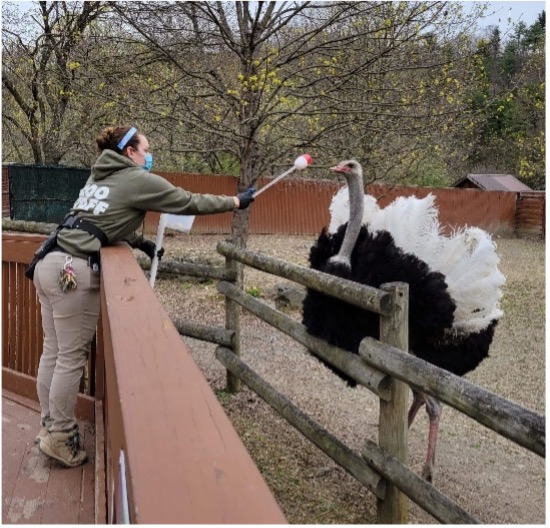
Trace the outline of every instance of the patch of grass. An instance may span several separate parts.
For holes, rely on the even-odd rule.
[[[253,297],[257,298],[261,297],[262,293],[260,288],[256,286],[251,286],[245,290],[246,292],[247,293]]]
[[[234,395],[224,389],[214,389],[214,392],[220,403],[224,408],[228,406],[230,403],[231,399]]]

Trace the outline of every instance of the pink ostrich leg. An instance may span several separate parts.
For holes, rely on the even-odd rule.
[[[438,400],[425,394],[413,391],[413,401],[408,413],[408,426],[411,426],[419,409],[425,404],[427,413],[429,418],[429,425],[428,448],[426,459],[422,472],[423,478],[430,482],[433,482],[434,469],[435,465],[435,457],[440,419],[441,415],[441,405]]]

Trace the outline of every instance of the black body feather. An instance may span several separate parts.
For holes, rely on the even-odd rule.
[[[329,262],[330,257],[337,254],[342,243],[347,223],[330,236],[325,228],[310,252],[310,264],[312,268],[377,288],[383,283],[399,281],[409,283],[409,346],[412,353],[429,362],[459,375],[474,369],[487,355],[496,324],[496,320],[485,330],[477,334],[461,335],[450,331],[456,306],[448,291],[444,275],[430,270],[427,264],[414,255],[405,253],[395,245],[393,238],[388,231],[380,231],[374,234],[362,227],[351,257],[351,268]],[[366,336],[379,338],[379,316],[308,288],[303,305],[303,322],[309,333],[325,340],[331,344],[357,354],[360,342]],[[327,366],[352,386],[357,385],[354,380],[331,365],[319,358]]]

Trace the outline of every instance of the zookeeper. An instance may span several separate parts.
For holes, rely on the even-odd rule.
[[[234,196],[195,194],[174,186],[163,178],[149,172],[152,167],[153,159],[147,137],[133,126],[114,126],[103,129],[96,140],[100,154],[91,170],[91,174],[69,214],[58,228],[43,256],[35,265],[33,279],[40,300],[44,334],[43,351],[38,368],[37,391],[41,409],[41,428],[35,440],[41,452],[69,467],[78,466],[86,461],[87,455],[83,447],[75,417],[75,408],[80,381],[98,321],[100,305],[99,247],[124,241],[147,254],[152,259],[155,255],[155,244],[136,233],[148,210],[185,215],[201,215],[221,213],[248,207],[253,200],[253,188]],[[163,250],[159,248],[158,255],[162,256]]]

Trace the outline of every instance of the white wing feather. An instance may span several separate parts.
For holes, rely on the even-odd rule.
[[[496,246],[489,234],[479,228],[469,227],[457,231],[448,236],[442,235],[434,195],[430,194],[421,200],[415,197],[400,197],[381,210],[373,196],[365,195],[365,207],[363,221],[371,232],[385,230],[391,233],[397,246],[423,260],[432,270],[441,272],[445,276],[449,291],[457,306],[453,326],[454,332],[469,333],[478,332],[486,328],[492,320],[500,318],[503,314],[499,305],[505,278],[498,268],[499,258],[496,252]],[[347,186],[343,186],[335,195],[329,209],[331,216],[329,232],[334,233],[340,225],[349,220],[349,195]]]

